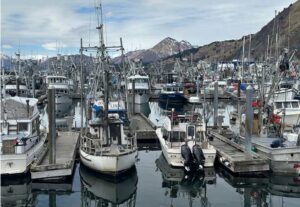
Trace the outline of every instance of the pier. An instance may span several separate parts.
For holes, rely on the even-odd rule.
[[[75,160],[79,143],[79,132],[58,132],[58,135],[56,139],[56,162],[51,165],[49,161],[50,155],[50,151],[47,147],[42,155],[36,162],[32,164],[30,171],[31,171],[31,177],[33,180],[40,179],[57,179],[66,178],[72,175],[74,168],[75,164]]]
[[[215,138],[210,143],[214,146],[217,151],[218,158],[221,164],[223,165],[233,173],[239,173],[243,174],[252,173],[258,173],[268,171],[270,170],[269,162],[266,158],[259,155],[254,152],[248,153],[243,146],[237,144],[221,134],[213,130],[209,133]]]
[[[137,113],[131,117],[131,122],[130,126],[131,130],[135,133],[136,136],[138,141],[145,140],[157,139],[156,133],[155,131],[156,127],[144,114],[140,113]]]

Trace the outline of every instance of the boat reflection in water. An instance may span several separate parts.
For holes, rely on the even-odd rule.
[[[183,168],[172,168],[167,162],[162,153],[156,161],[156,165],[161,172],[163,181],[161,187],[166,189],[165,195],[169,195],[172,203],[172,198],[189,198],[189,206],[192,206],[193,200],[200,198],[202,206],[212,206],[208,200],[207,195],[207,185],[216,183],[216,176],[214,168],[205,168],[205,173],[202,174],[198,173],[190,174],[186,174]]]
[[[217,174],[233,187],[236,188],[236,192],[237,192],[244,196],[244,206],[251,206],[251,203],[256,203],[257,206],[277,206],[277,202],[280,197],[282,201],[285,198],[300,198],[300,177],[295,177],[280,175],[271,175],[267,174],[256,176],[241,176],[233,175],[221,166],[217,171]]]
[[[32,188],[32,187],[29,176],[25,176],[27,177],[20,178],[2,179],[1,177],[1,206],[12,206],[16,207],[21,206],[31,206],[31,204],[33,204],[34,197],[32,193],[31,194]]]
[[[81,194],[82,198],[81,200],[82,204],[81,205],[82,207],[103,206],[114,206],[118,205],[123,206],[135,206],[136,201],[136,197],[138,178],[136,168],[133,168],[117,179],[112,177],[110,177],[94,172],[83,166],[80,166],[81,188]]]

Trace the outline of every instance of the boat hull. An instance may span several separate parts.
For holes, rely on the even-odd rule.
[[[80,150],[80,158],[82,163],[87,167],[98,172],[106,174],[115,175],[119,174],[128,170],[134,166],[137,158],[137,151],[136,149],[126,154],[117,155],[113,156],[97,156],[88,154],[81,149]]]
[[[39,142],[35,145],[28,151],[26,153],[18,154],[13,154],[1,155],[0,158],[1,164],[0,173],[1,175],[5,175],[22,174],[27,172],[30,166],[36,158],[38,158],[42,151],[44,147],[44,143],[46,138],[44,135]]]
[[[286,147],[272,148],[268,146],[266,146],[266,141],[264,145],[264,140],[263,138],[260,138],[252,140],[252,144],[256,149],[258,154],[263,156],[269,159],[270,163],[270,168],[274,174],[279,174],[296,175],[300,175],[300,147],[294,146],[296,147]],[[269,138],[264,138],[267,139],[271,139]]]
[[[135,94],[135,104],[144,104],[149,102],[149,94],[145,93],[141,94]],[[128,98],[131,102],[132,100],[132,95],[128,95]]]
[[[290,112],[286,111],[285,117],[284,119],[285,125],[289,125],[292,126],[298,124],[300,120],[300,111],[296,111],[292,112],[292,111]],[[282,113],[277,114],[281,117],[282,120],[283,118],[283,117]]]
[[[159,97],[159,101],[166,102],[186,102],[187,100],[185,96],[183,95],[185,94],[168,94],[160,93]]]
[[[56,105],[56,117],[61,118],[68,115],[68,114],[70,110],[70,108],[72,104],[72,99],[67,95],[56,95],[55,103]]]

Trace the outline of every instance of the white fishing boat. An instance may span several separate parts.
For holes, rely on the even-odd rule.
[[[44,146],[46,135],[40,131],[40,118],[37,106],[37,99],[31,98],[27,98],[15,96],[16,97],[10,97],[3,100],[2,99],[1,116],[0,124],[1,122],[1,140],[0,144],[1,150],[1,154],[0,158],[1,162],[1,175],[8,174],[18,174],[27,172],[32,162],[36,160],[45,146]]]
[[[132,168],[135,164],[137,157],[137,148],[136,137],[129,134],[125,135],[123,127],[124,123],[119,115],[119,109],[125,106],[121,106],[121,102],[109,102],[108,98],[109,96],[108,84],[109,76],[108,72],[105,72],[106,75],[105,80],[106,80],[104,92],[105,98],[94,101],[89,105],[90,109],[88,111],[92,112],[88,125],[89,132],[81,135],[80,155],[81,161],[84,165],[98,172],[115,176],[124,172]]]
[[[149,101],[150,88],[149,81],[149,77],[148,75],[144,75],[137,74],[127,77],[127,81],[128,99],[130,100],[132,99],[133,91],[135,95],[135,104],[141,104],[148,103]],[[134,85],[134,92],[133,89],[133,80],[135,84]]]
[[[95,171],[109,175],[116,176],[134,167],[137,159],[138,152],[137,148],[136,137],[129,134],[125,135],[123,126],[123,122],[120,118],[118,113],[109,113],[109,92],[113,87],[109,87],[109,83],[112,83],[108,71],[110,67],[105,60],[109,58],[104,55],[107,54],[106,48],[110,48],[107,46],[103,47],[104,43],[103,36],[102,11],[102,6],[100,2],[100,5],[96,7],[96,12],[99,12],[98,17],[102,18],[98,20],[99,24],[96,28],[98,29],[100,46],[97,49],[97,59],[101,61],[97,68],[97,75],[102,76],[97,80],[103,80],[103,82],[99,84],[94,84],[94,87],[91,87],[91,97],[95,97],[95,101],[86,107],[92,107],[87,110],[93,112],[88,123],[88,130],[86,133],[82,133],[80,139],[80,159],[83,165]],[[104,98],[97,98],[97,92],[101,92],[104,91]],[[119,49],[123,51],[122,42]],[[81,51],[83,51],[82,44],[81,46]],[[84,50],[88,48],[86,46]],[[93,46],[91,49],[95,49]]]
[[[277,100],[273,102],[273,106],[274,108],[273,113],[279,115],[284,122],[285,125],[291,126],[299,124],[300,120],[300,101],[298,100],[288,99],[280,99],[282,100]]]
[[[162,127],[159,127],[156,131],[162,150],[163,154],[167,160],[168,164],[174,167],[185,167],[188,171],[194,162],[199,168],[208,167],[213,167],[216,155],[216,151],[212,145],[210,145],[205,135],[205,125],[200,116],[188,115],[177,115],[175,118],[172,111],[171,120],[168,116],[165,119]]]
[[[85,135],[81,136],[81,140],[80,153],[81,162],[86,166],[96,171],[107,174],[116,175],[126,171],[133,167],[137,158],[137,153],[136,138],[133,136],[126,136],[124,132],[123,125],[123,121],[120,119],[118,114],[109,114],[106,112],[102,101],[98,101],[93,104],[93,118],[89,122],[89,132]]]
[[[47,88],[54,87],[55,89],[56,97],[55,95],[56,111],[56,115],[57,117],[61,117],[67,114],[72,103],[72,99],[70,97],[70,89],[68,79],[64,76],[52,75],[50,75],[46,77],[46,80]]]

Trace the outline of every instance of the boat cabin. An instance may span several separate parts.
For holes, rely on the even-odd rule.
[[[5,100],[5,104],[1,109],[0,131],[1,135],[1,140],[0,144],[1,150],[1,154],[20,154],[24,153],[30,149],[34,145],[38,142],[39,136],[39,113],[36,105],[37,99],[17,97],[12,97]]]
[[[171,143],[178,142],[183,143],[181,142],[190,141],[203,142],[205,139],[205,127],[202,123],[198,122],[184,122],[186,121],[178,122],[174,122],[173,120],[173,126],[171,126],[171,119],[167,118],[164,123],[163,127],[162,128],[163,138],[167,141]]]
[[[183,87],[181,85],[177,84],[167,84],[162,88],[162,92],[171,93],[183,93]]]
[[[299,102],[298,100],[290,100],[286,101],[282,100],[281,101],[279,100],[277,101],[275,101],[274,104],[274,109],[285,109],[283,108],[288,109],[286,108],[291,109],[298,109],[299,111],[300,107]]]
[[[131,92],[132,94],[133,82],[133,81],[135,82],[134,87],[135,85],[135,93],[141,94],[145,93],[149,93],[149,76],[143,75],[136,75],[132,76],[129,76],[127,79],[127,88],[130,94]]]

